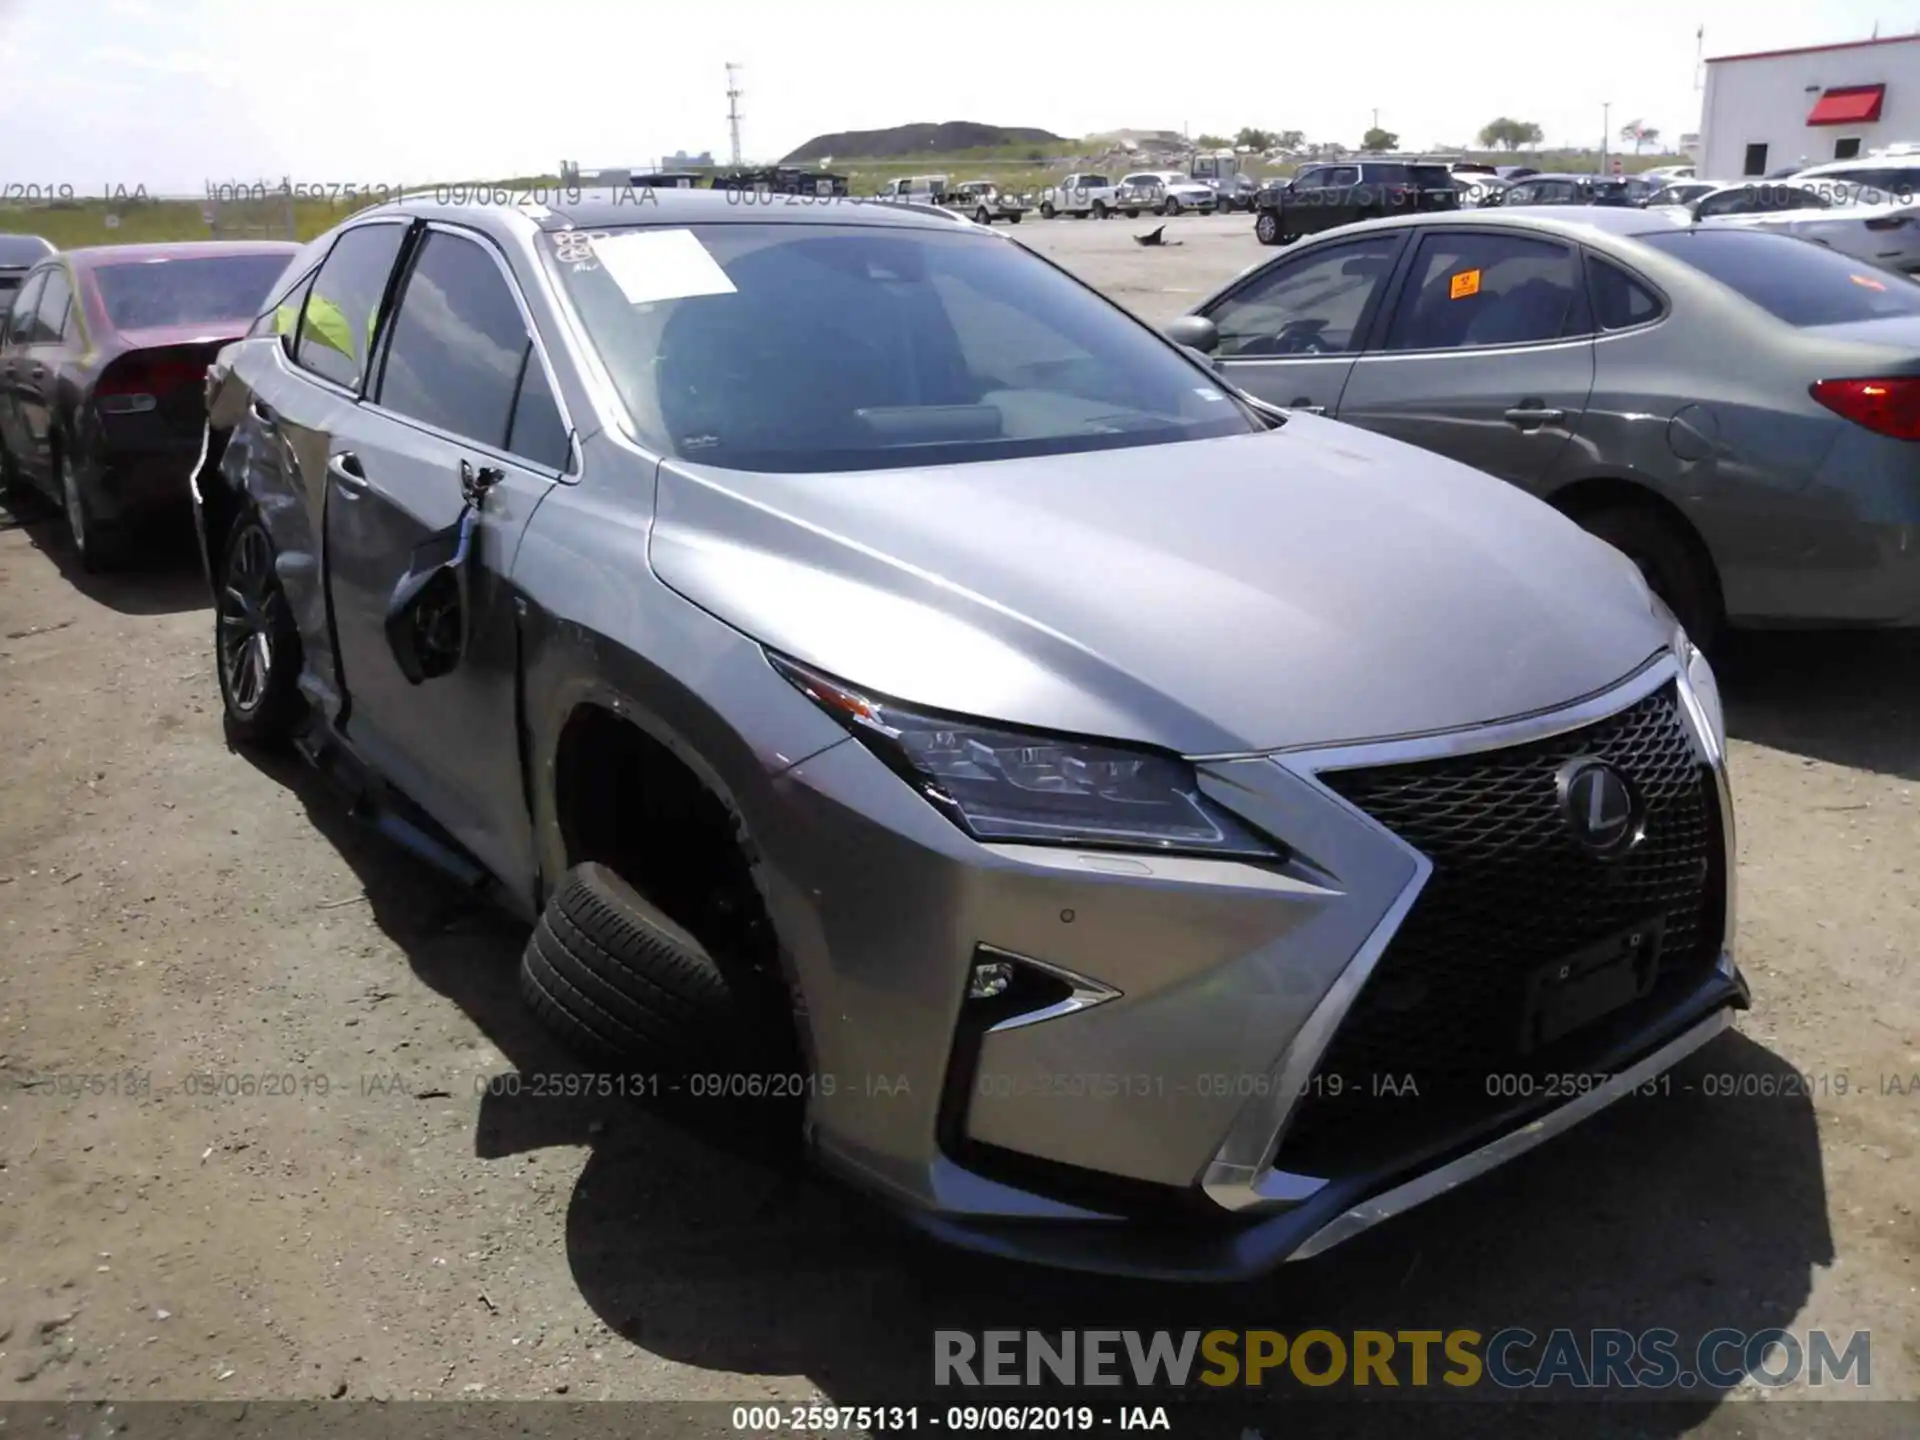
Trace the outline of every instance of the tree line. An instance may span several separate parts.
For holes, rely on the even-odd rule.
[[[1297,151],[1305,147],[1305,134],[1299,130],[1271,130],[1244,126],[1232,138],[1214,134],[1201,134],[1194,143],[1201,149],[1250,149],[1256,151]],[[1544,131],[1539,124],[1502,116],[1487,123],[1476,135],[1481,149],[1513,151],[1544,144]],[[1636,119],[1621,127],[1619,138],[1634,145],[1635,153],[1658,141],[1661,130]],[[1376,126],[1369,129],[1362,138],[1360,148],[1369,152],[1391,151],[1399,147],[1400,135]]]

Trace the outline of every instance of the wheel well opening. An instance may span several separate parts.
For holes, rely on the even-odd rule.
[[[1716,611],[1724,614],[1724,599],[1718,569],[1707,543],[1687,515],[1678,506],[1657,493],[1631,481],[1608,477],[1595,477],[1577,482],[1551,495],[1548,502],[1578,524],[1601,511],[1622,508],[1633,509],[1658,518],[1684,544],[1694,565],[1708,586]]]
[[[608,866],[653,905],[701,942],[718,962],[743,965],[777,982],[781,976],[777,939],[753,873],[752,861],[738,817],[689,765],[635,725],[599,706],[589,704],[573,714],[562,732],[555,763],[556,809],[569,867],[591,861]]]

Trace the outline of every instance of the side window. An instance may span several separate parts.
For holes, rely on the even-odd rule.
[[[401,291],[376,397],[382,407],[493,448],[506,449],[515,399],[532,346],[513,293],[491,254],[479,243],[439,230],[426,235]]]
[[[297,281],[268,309],[258,317],[248,331],[249,339],[276,335],[290,351],[297,330],[302,308],[316,272],[308,272]]]
[[[41,298],[37,306],[31,339],[32,343],[52,343],[61,340],[67,325],[72,296],[70,283],[64,270],[56,268],[48,272]]]
[[[1361,326],[1371,302],[1392,271],[1402,240],[1398,234],[1384,234],[1330,246],[1277,264],[1225,299],[1209,314],[1221,334],[1216,355],[1223,358],[1343,353],[1358,347]]]
[[[408,227],[400,224],[378,223],[349,230],[337,240],[309,288],[294,350],[294,363],[342,386],[356,389],[364,375],[383,296]]]
[[[1422,241],[1386,339],[1388,350],[1422,350],[1521,344],[1562,338],[1580,318],[1578,273],[1572,250],[1561,244],[1513,234],[1480,232],[1457,234],[1430,233]]]
[[[1359,169],[1354,166],[1331,167],[1322,173],[1321,185],[1328,188],[1342,188],[1359,184]]]
[[[1513,185],[1505,195],[1503,203],[1509,205],[1523,205],[1536,203],[1539,195],[1539,187],[1526,183]]]
[[[1609,331],[1633,327],[1656,319],[1661,311],[1661,302],[1654,293],[1616,265],[1589,252],[1587,260],[1592,309],[1600,329]]]
[[[16,297],[9,313],[5,337],[9,343],[27,343],[40,296],[43,290],[48,272],[43,271],[29,279]]]
[[[570,461],[570,436],[552,392],[546,371],[538,356],[529,351],[513,408],[506,449],[536,465],[556,471],[566,471]]]

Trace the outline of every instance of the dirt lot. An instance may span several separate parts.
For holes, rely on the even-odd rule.
[[[107,582],[76,573],[51,516],[0,527],[0,1398],[243,1397],[901,1398],[926,1391],[934,1327],[1595,1327],[1872,1329],[1874,1394],[1920,1398],[1920,1092],[1920,1018],[1920,643],[1900,637],[1750,639],[1725,664],[1739,809],[1740,948],[1757,1007],[1682,1072],[1691,1092],[1625,1103],[1502,1172],[1252,1287],[1194,1291],[1092,1280],[951,1257],[904,1237],[842,1192],[692,1126],[624,1104],[483,1096],[488,1078],[569,1068],[517,1006],[512,969],[523,935],[349,820],[335,798],[302,769],[228,752],[210,662],[211,616],[185,539]],[[1180,248],[1147,251],[1128,237],[1156,222],[1028,222],[1016,233],[1157,320],[1261,256],[1243,217],[1174,221]],[[1703,1396],[1644,1433],[1775,1433],[1764,1411]],[[1704,1094],[1710,1074],[1786,1091],[1797,1072],[1812,1092],[1730,1099]],[[257,1093],[192,1094],[199,1076]]]

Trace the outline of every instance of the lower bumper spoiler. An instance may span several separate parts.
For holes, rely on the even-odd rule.
[[[1245,1222],[1201,1225],[1119,1219],[1009,1221],[912,1209],[903,1217],[921,1231],[962,1248],[1029,1263],[1136,1278],[1192,1282],[1234,1282],[1252,1278],[1287,1262],[1316,1256],[1374,1226],[1448,1192],[1547,1142],[1648,1083],[1731,1027],[1734,1011],[1748,1006],[1748,989],[1727,957],[1710,982],[1632,1053],[1637,1057],[1607,1069],[1610,1079],[1570,1099],[1508,1123],[1494,1136],[1414,1173],[1366,1175],[1332,1181],[1302,1205]]]

